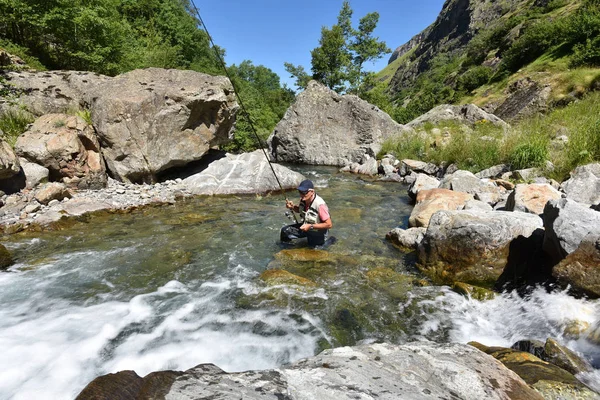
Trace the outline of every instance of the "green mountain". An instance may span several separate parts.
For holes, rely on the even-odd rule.
[[[511,120],[566,104],[592,89],[598,89],[600,85],[600,1],[590,0],[447,0],[435,22],[408,42],[395,50],[390,59],[388,66],[376,75],[379,83],[368,97],[401,122],[407,122],[438,104],[447,103],[473,103],[505,119]]]

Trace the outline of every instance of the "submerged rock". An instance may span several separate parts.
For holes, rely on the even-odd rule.
[[[0,270],[5,269],[9,267],[14,263],[11,255],[4,245],[0,244]]]
[[[283,368],[269,370],[226,373],[212,364],[201,364],[184,372],[166,371],[151,374],[143,378],[133,376],[131,371],[103,376],[95,379],[78,395],[77,400],[93,398],[97,400],[131,399],[136,398],[196,399],[297,400],[336,400],[350,397],[386,400],[408,399],[457,398],[468,400],[540,400],[544,398],[526,385],[523,380],[496,360],[473,347],[461,344],[441,344],[418,342],[403,345],[375,344],[326,350],[317,356],[302,360]],[[151,378],[157,374],[164,374],[161,380]]]

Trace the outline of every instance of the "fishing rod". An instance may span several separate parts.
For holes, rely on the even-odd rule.
[[[279,186],[281,191],[285,198],[287,204],[289,201],[287,196],[273,167],[262,140],[257,133],[251,118],[244,105],[235,84],[228,71],[226,65],[217,48],[202,18],[198,9],[193,0],[190,0],[191,3],[195,11],[197,17],[207,35],[210,42],[214,50],[218,60],[233,88],[234,93],[239,103],[243,113],[246,117],[253,133],[256,138],[259,145]],[[292,215],[296,223],[300,223],[299,222],[292,208]],[[286,215],[290,216],[287,212]]]

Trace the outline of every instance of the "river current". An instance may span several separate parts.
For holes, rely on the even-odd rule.
[[[173,205],[142,209],[128,213],[87,217],[60,231],[13,235],[2,241],[18,262],[0,277],[0,399],[72,399],[97,375],[132,369],[140,376],[163,369],[185,370],[201,363],[213,363],[228,372],[277,367],[310,356],[334,342],[321,314],[313,308],[272,307],[241,307],[239,296],[255,296],[265,290],[258,277],[283,247],[278,241],[280,227],[291,222],[286,218],[283,195],[237,196],[188,199]],[[555,338],[600,367],[600,348],[583,339],[568,339],[562,332],[574,319],[594,326],[600,319],[600,300],[575,299],[560,291],[534,290],[526,299],[510,292],[485,302],[465,298],[444,287],[415,287],[407,301],[376,304],[375,309],[386,309],[407,319],[410,329],[392,338],[399,343],[410,340],[431,340],[441,342],[478,341],[486,345],[510,346],[518,340]],[[405,185],[364,180],[358,176],[336,173],[335,168],[294,167],[314,181],[318,192],[328,203],[335,228],[330,232],[339,240],[327,251],[352,256],[368,256],[396,260],[396,271],[420,277],[413,264],[413,256],[404,254],[384,240],[387,232],[397,226],[405,227],[411,210]],[[312,296],[322,302],[330,301],[332,294],[320,289],[300,295]],[[596,390],[600,390],[600,369],[584,377]],[[340,282],[338,296],[351,291]],[[287,194],[297,203],[295,191]],[[377,340],[367,336],[361,342]]]

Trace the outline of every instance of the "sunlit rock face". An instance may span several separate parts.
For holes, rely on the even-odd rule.
[[[340,95],[315,81],[311,81],[305,91],[300,94],[275,128],[268,141],[272,155],[277,161],[306,164],[344,166],[354,163],[362,163],[378,153],[385,138],[411,130],[395,122],[389,115],[354,95]]]
[[[87,96],[92,109],[92,118],[102,145],[103,154],[109,170],[115,178],[128,182],[155,182],[158,173],[199,160],[210,150],[228,142],[230,138],[238,108],[229,79],[190,71],[150,68],[126,73],[105,82]]]

